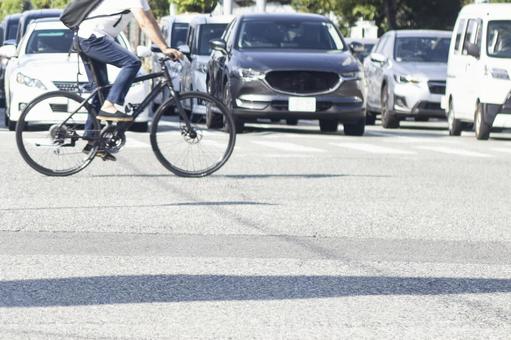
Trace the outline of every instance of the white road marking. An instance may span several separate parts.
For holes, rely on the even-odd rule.
[[[458,148],[449,147],[437,146],[421,146],[416,148],[418,148],[418,149],[430,151],[447,154],[461,156],[469,157],[486,158],[490,158],[494,156],[490,155],[477,152],[465,150]]]
[[[490,150],[503,153],[510,153],[511,155],[511,147],[507,148],[493,148]]]
[[[252,143],[260,145],[279,150],[291,152],[300,152],[321,153],[325,153],[326,151],[322,149],[295,144],[296,143],[269,141],[252,141]]]
[[[375,154],[385,154],[408,155],[415,155],[417,152],[393,148],[385,147],[377,145],[365,143],[328,143],[330,144],[339,147]]]
[[[130,136],[127,136],[126,145],[125,147],[128,148],[149,148],[150,146],[150,144],[143,142],[137,140],[133,138],[130,138]]]

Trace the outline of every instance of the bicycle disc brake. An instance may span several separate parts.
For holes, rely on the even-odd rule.
[[[118,127],[113,125],[109,125],[103,129],[101,134],[101,138],[103,145],[103,149],[109,153],[114,154],[119,152],[126,143],[126,137],[124,131],[118,129]]]

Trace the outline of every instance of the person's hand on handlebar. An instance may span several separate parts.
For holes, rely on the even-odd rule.
[[[167,48],[162,50],[162,53],[169,57],[173,60],[178,61],[178,60],[182,60],[184,57],[183,53],[175,49],[171,48]]]

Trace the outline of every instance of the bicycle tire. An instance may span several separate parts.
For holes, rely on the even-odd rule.
[[[26,121],[27,116],[36,108],[38,104],[52,98],[58,98],[66,100],[74,101],[77,105],[82,104],[85,99],[74,93],[62,91],[54,91],[43,94],[31,101],[23,111],[18,122],[16,132],[16,140],[18,149],[23,159],[31,168],[44,175],[54,177],[63,177],[73,175],[83,170],[94,160],[98,147],[98,143],[95,144],[90,151],[87,158],[84,158],[80,164],[70,169],[60,170],[50,169],[38,163],[28,152],[24,142],[24,132],[29,130],[30,123]],[[94,130],[100,131],[100,126],[92,108],[87,102],[84,107],[87,111],[87,115],[94,118]]]
[[[210,95],[198,92],[190,92],[179,94],[177,98],[171,98],[162,105],[156,113],[152,123],[150,137],[152,149],[160,163],[167,169],[179,177],[198,178],[208,176],[220,170],[227,162],[230,158],[234,150],[236,139],[235,123],[232,114],[221,101]],[[168,159],[163,153],[158,141],[158,130],[159,132],[162,117],[168,117],[165,113],[169,110],[176,107],[177,100],[181,101],[186,100],[202,100],[202,102],[210,102],[215,105],[218,113],[224,116],[224,134],[228,134],[228,142],[226,146],[225,151],[221,157],[210,166],[205,169],[193,171],[178,166]],[[191,124],[195,126],[196,122]]]

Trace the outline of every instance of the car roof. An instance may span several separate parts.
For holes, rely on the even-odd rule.
[[[19,21],[19,19],[20,19],[22,15],[21,13],[16,13],[18,14],[13,14],[9,15],[4,18],[4,22],[8,22],[12,20]]]
[[[22,13],[20,19],[22,20],[26,20],[27,18],[40,17],[46,17],[50,15],[59,16],[62,12],[62,10],[56,9],[40,9],[38,10],[32,10],[26,11]]]
[[[511,13],[511,4],[507,3],[496,3],[492,4],[471,4],[464,7],[463,8],[460,13],[459,17],[473,16],[478,18],[489,17],[497,19],[504,19],[511,20],[509,13]]]
[[[359,42],[363,44],[375,44],[377,43],[379,39],[377,38],[345,38],[345,41],[349,43],[352,42]]]
[[[234,16],[219,16],[203,15],[199,15],[201,16],[194,17],[190,24],[190,26],[196,26],[206,24],[227,24],[231,23],[234,19]]]
[[[242,20],[250,20],[265,19],[286,20],[293,19],[293,20],[300,19],[298,20],[317,21],[328,21],[328,19],[324,16],[316,14],[291,13],[284,13],[286,14],[278,13],[277,14],[271,13],[265,13],[263,14],[249,14],[241,15],[240,18]]]
[[[451,31],[431,30],[399,30],[395,31],[391,31],[395,33],[396,37],[421,37],[428,36],[449,37],[453,36]]]

